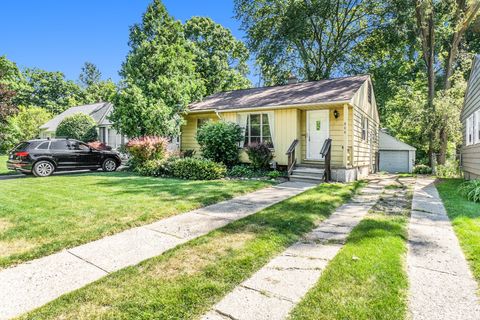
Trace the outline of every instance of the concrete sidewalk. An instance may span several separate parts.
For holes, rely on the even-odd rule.
[[[136,264],[142,261],[161,254],[167,250],[228,224],[233,221],[246,217],[274,204],[296,195],[314,186],[310,184],[287,182],[276,186],[264,189],[213,205],[158,221],[154,223],[122,232],[96,241],[0,271],[0,320],[14,317],[38,307],[53,300],[61,295],[82,287],[117,270]]]
[[[434,179],[419,177],[415,186],[409,230],[409,247],[407,261],[410,286],[409,309],[413,320],[441,319],[450,320],[476,320],[480,319],[480,307],[479,300],[476,294],[478,287],[471,273],[447,215],[444,206],[434,185]]]
[[[279,320],[287,318],[289,313],[301,300],[310,289],[316,284],[329,261],[334,258],[343,245],[352,229],[359,223],[377,201],[386,184],[391,183],[392,177],[372,179],[367,187],[363,188],[361,192],[348,203],[339,208],[316,228],[305,236],[304,240],[295,244],[276,257],[252,276],[241,284],[214,306],[212,310],[203,316],[201,320]]]

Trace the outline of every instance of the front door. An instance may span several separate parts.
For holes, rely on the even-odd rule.
[[[320,152],[325,141],[325,140],[329,138],[329,110],[314,110],[312,111],[307,111],[307,156],[308,160],[324,160]]]

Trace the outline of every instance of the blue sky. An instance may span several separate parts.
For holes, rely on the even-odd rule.
[[[5,55],[22,67],[36,67],[51,71],[63,71],[68,79],[76,80],[84,61],[94,62],[100,69],[104,77],[119,80],[118,71],[128,51],[129,26],[139,21],[150,0],[3,0],[0,15],[0,55]],[[233,1],[227,0],[163,0],[169,12],[177,19],[184,21],[193,16],[207,16],[231,30],[237,38],[242,38],[244,33],[239,30],[240,24],[233,17]]]

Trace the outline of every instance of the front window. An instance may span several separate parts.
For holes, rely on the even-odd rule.
[[[208,122],[211,120],[208,118],[198,118],[197,121],[197,130],[201,128],[203,126]]]
[[[468,145],[472,145],[474,142],[474,131],[475,133],[474,126],[474,116],[472,115],[467,119],[466,126],[466,144]]]
[[[271,131],[268,114],[250,114],[248,116],[245,131],[245,138],[244,145],[247,145],[255,143],[265,143],[268,147],[273,148],[273,142],[272,138]]]
[[[368,118],[366,118],[363,114],[361,117],[361,128],[362,126],[361,136],[362,140],[366,141],[368,138]]]

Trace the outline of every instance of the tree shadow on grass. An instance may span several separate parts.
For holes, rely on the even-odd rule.
[[[367,240],[376,238],[397,237],[401,238],[403,241],[407,241],[407,235],[405,229],[400,222],[396,221],[388,220],[375,220],[367,218],[360,222],[351,233],[347,239],[347,243],[359,243]]]

